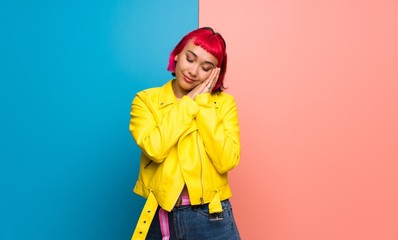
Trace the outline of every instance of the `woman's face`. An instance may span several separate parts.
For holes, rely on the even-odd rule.
[[[194,88],[208,78],[213,68],[217,67],[218,61],[215,57],[199,46],[193,44],[193,41],[189,41],[185,46],[183,50],[175,57],[176,63],[175,72],[176,78],[176,82],[173,86],[174,92],[176,97],[180,98],[190,92]]]

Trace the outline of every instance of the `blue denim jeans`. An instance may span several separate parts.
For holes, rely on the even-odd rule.
[[[234,218],[231,205],[229,199],[221,202],[222,203],[223,211],[222,215],[219,215],[217,220],[215,215],[209,215],[208,204],[195,206],[188,205],[174,208],[168,215],[170,234],[170,240],[239,240],[240,238],[239,233]],[[161,240],[162,238],[160,228],[158,210],[152,222],[146,240]]]

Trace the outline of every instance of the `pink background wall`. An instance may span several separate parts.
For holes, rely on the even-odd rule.
[[[290,240],[354,240],[398,240],[398,1],[369,0],[365,1],[341,0],[313,1],[273,0],[250,0],[240,1],[200,0],[199,26],[212,26],[226,38],[229,55],[229,67],[226,84],[229,92],[235,95],[240,112],[242,147],[242,157],[240,166],[231,173],[234,210],[243,239]]]

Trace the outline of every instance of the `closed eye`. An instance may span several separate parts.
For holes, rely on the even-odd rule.
[[[191,63],[194,61],[187,56],[186,60]]]

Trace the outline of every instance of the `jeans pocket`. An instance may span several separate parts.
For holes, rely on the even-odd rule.
[[[222,206],[223,213],[224,217],[228,217],[232,208],[231,209],[231,205],[228,199],[221,202]],[[210,215],[209,211],[208,204],[200,206],[199,206],[197,210],[198,214],[199,214],[206,217],[210,218],[211,213]]]
[[[198,239],[227,240],[236,240],[240,239],[238,230],[233,217],[231,204],[227,200],[221,202],[223,211],[222,213],[214,214],[209,214],[208,205],[194,206],[186,213],[188,214],[185,218],[189,223],[185,224],[189,230],[188,239]]]

